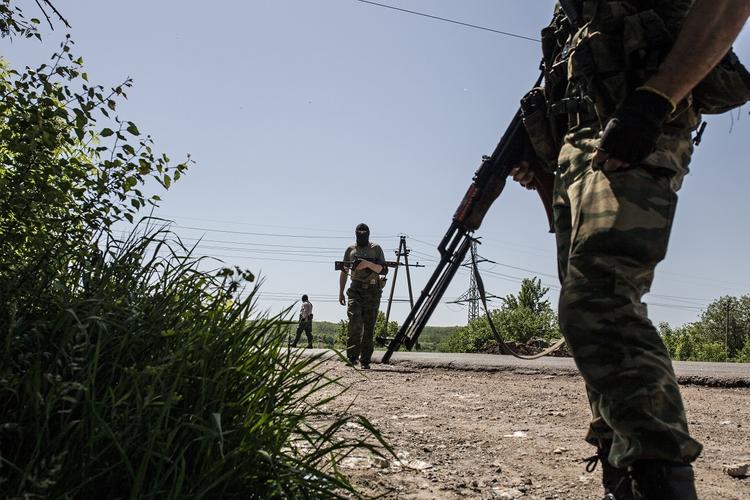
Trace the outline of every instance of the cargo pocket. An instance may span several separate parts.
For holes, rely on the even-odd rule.
[[[533,89],[524,96],[521,101],[522,117],[523,123],[535,154],[541,162],[543,167],[549,172],[553,172],[557,166],[557,159],[560,147],[560,143],[554,139],[551,127],[546,98],[542,88],[537,87]]]

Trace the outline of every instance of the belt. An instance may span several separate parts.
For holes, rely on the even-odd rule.
[[[598,118],[593,103],[590,98],[582,97],[567,97],[550,104],[550,113],[558,115],[568,115],[568,130],[572,130],[586,124],[598,122]]]
[[[356,280],[352,280],[351,283],[351,288],[363,289],[374,288],[380,288],[380,284],[378,282],[372,283],[364,282]]]

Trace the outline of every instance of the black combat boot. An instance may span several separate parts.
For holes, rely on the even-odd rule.
[[[602,483],[605,495],[602,500],[635,500],[631,491],[631,481],[627,469],[622,469],[616,468],[610,464],[608,457],[611,447],[613,441],[610,440],[601,442],[597,449],[597,454],[587,459],[588,463],[586,467],[587,472],[594,472],[597,462],[601,462],[602,472]]]
[[[668,462],[659,460],[641,460],[635,462],[629,467],[632,483],[633,499],[638,500],[698,500],[694,482],[694,475],[692,467],[688,464]]]

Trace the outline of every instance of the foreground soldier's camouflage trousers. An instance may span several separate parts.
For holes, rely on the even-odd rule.
[[[348,300],[347,304],[348,326],[347,357],[351,359],[359,358],[365,364],[369,363],[372,355],[374,330],[382,291],[378,285],[367,288],[360,288],[353,285],[347,291]]]
[[[677,199],[676,192],[686,171],[692,149],[689,132],[679,138],[662,137],[659,152],[647,160],[663,168],[642,165],[607,174],[590,167],[596,144],[597,130],[589,128],[569,134],[561,151],[555,185],[554,213],[557,236],[559,273],[562,285],[559,307],[560,323],[569,348],[585,381],[592,412],[592,420],[586,439],[593,444],[602,439],[614,439],[609,459],[614,467],[624,467],[638,459],[659,459],[678,462],[692,462],[703,448],[689,434],[683,405],[670,358],[657,331],[647,316],[646,305],[640,300],[650,289],[655,267],[665,256]]]

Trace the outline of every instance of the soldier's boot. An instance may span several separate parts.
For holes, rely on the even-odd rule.
[[[658,460],[642,460],[634,462],[629,468],[632,482],[633,499],[638,500],[697,500],[697,493],[695,488],[693,467],[687,464],[669,462]]]
[[[616,468],[609,462],[608,457],[612,443],[611,439],[600,443],[594,456],[584,460],[587,462],[586,470],[590,473],[595,470],[597,462],[601,462],[602,474],[602,483],[604,490],[604,495],[603,500],[635,500],[632,494],[631,487],[631,479],[627,469]]]

